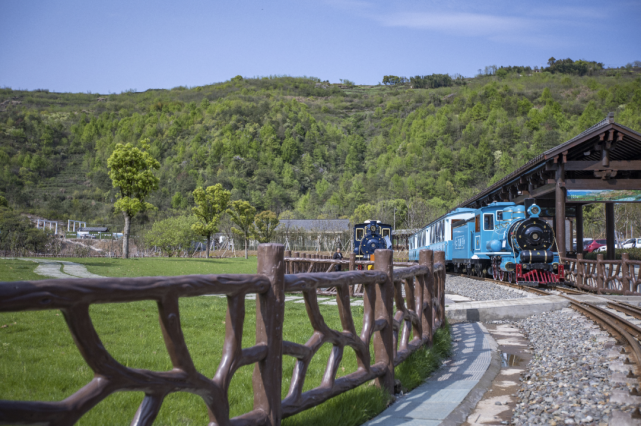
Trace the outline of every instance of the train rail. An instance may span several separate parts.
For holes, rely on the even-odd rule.
[[[481,281],[487,281],[530,292],[540,295],[551,295],[550,290],[555,290],[565,294],[558,295],[569,300],[570,307],[591,319],[616,339],[628,356],[625,363],[631,365],[627,378],[636,378],[641,385],[641,343],[641,326],[633,323],[616,312],[631,316],[637,320],[641,320],[641,308],[624,302],[607,301],[607,308],[578,300],[572,296],[584,294],[590,294],[581,291],[559,286],[546,290],[495,280],[491,278],[476,277],[463,274],[452,273],[452,275],[461,276]]]

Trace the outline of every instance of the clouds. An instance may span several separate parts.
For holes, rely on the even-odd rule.
[[[382,25],[390,27],[400,27],[429,30],[453,34],[473,36],[485,36],[499,33],[520,31],[533,28],[535,26],[532,21],[517,17],[470,13],[448,12],[434,12],[412,13],[402,12],[380,17],[377,19]]]

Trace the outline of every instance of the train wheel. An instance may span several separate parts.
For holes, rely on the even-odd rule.
[[[498,276],[500,281],[505,281],[505,272],[501,270],[498,271]]]
[[[508,279],[510,283],[515,283],[515,273],[513,272],[509,272],[508,275]]]
[[[494,280],[498,280],[498,269],[495,264],[494,266],[493,264],[492,269],[492,275]]]

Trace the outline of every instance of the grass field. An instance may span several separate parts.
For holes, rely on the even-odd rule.
[[[5,281],[35,280],[42,279],[46,278],[33,272],[38,265],[36,263],[22,260],[8,259],[0,259],[0,282]]]
[[[93,373],[85,364],[73,341],[60,311],[0,313],[0,399],[54,401],[66,398],[91,380]],[[91,305],[91,317],[104,345],[117,360],[126,366],[161,371],[170,370],[171,366],[158,323],[156,304],[150,301],[132,303]],[[197,369],[207,377],[213,377],[221,357],[225,325],[226,299],[204,296],[180,299],[182,329]],[[256,273],[256,257],[247,261],[243,259],[164,259],[65,259],[85,264],[92,273],[113,276],[177,275],[211,273]],[[384,409],[390,397],[376,387],[364,385],[284,421],[284,425],[359,425]],[[416,386],[437,367],[449,349],[450,340],[448,330],[439,330],[432,349],[418,351],[396,369],[397,376],[408,389]],[[79,421],[80,425],[128,424],[143,398],[142,392],[119,392],[108,397]],[[207,409],[199,397],[184,392],[167,396],[155,425],[187,425],[208,423]],[[229,392],[231,415],[235,416],[252,410],[253,396],[251,381],[253,366],[248,366],[236,371]],[[313,333],[304,304],[287,302],[285,315],[284,339],[304,344]],[[14,260],[0,260],[1,279],[33,279],[36,263]],[[305,391],[320,384],[332,346],[327,343],[314,357],[307,374]],[[255,301],[247,300],[243,342],[244,348],[253,345],[255,337]],[[320,305],[321,312],[329,327],[342,330],[336,306]],[[338,373],[339,377],[356,370],[355,352],[346,347]],[[284,357],[283,397],[287,394],[294,364],[294,358]],[[352,307],[357,333],[362,327],[362,307]]]

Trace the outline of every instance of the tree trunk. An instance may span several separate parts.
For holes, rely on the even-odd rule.
[[[208,235],[207,238],[206,256],[207,259],[209,259],[210,255],[211,236],[212,235]]]
[[[248,257],[248,241],[249,241],[246,237],[245,242],[245,258],[247,261]]]
[[[124,219],[125,221],[123,233],[123,249],[122,258],[125,259],[129,258],[129,242],[130,224],[131,218],[129,214],[125,212],[123,212]]]

